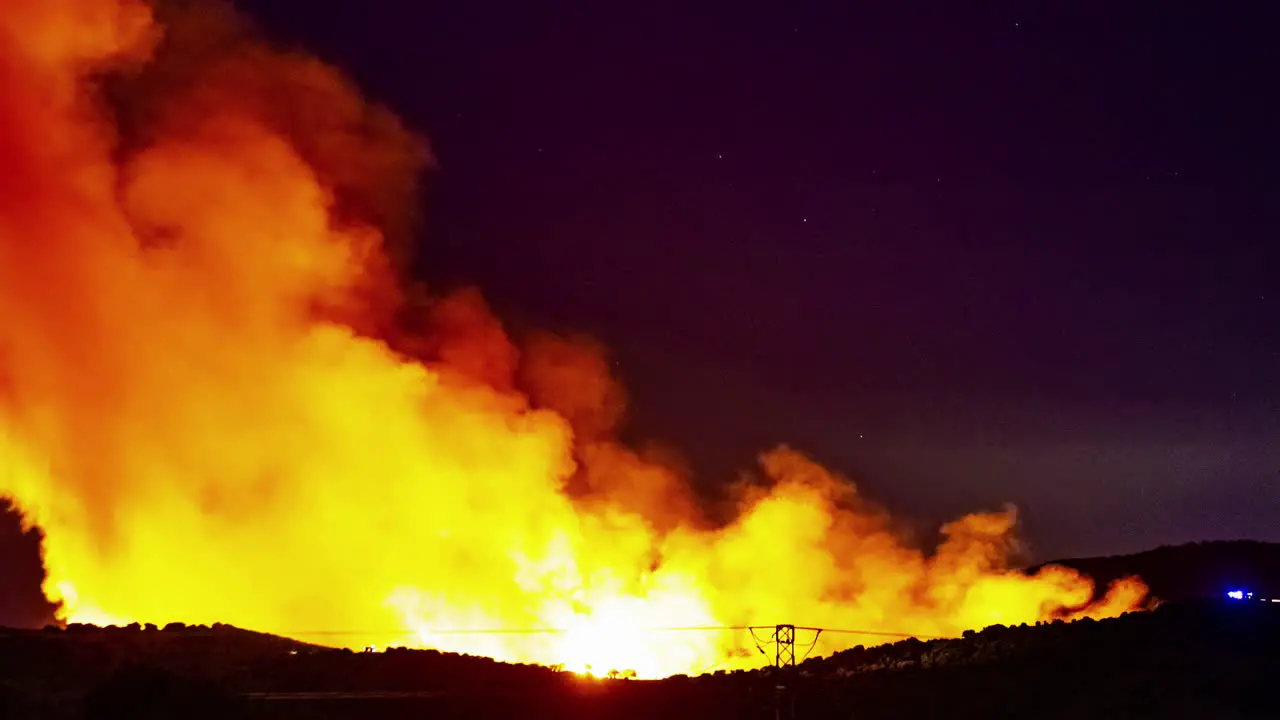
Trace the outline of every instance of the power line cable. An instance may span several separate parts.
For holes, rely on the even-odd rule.
[[[818,629],[815,633],[813,641],[809,645],[800,661],[802,663],[804,662],[815,647],[817,642],[823,631],[822,629]]]
[[[763,644],[771,644],[775,641],[768,641],[762,644],[762,641],[755,634],[756,627],[748,627],[747,629],[751,636],[759,652],[767,657],[768,655],[764,649]]]
[[[823,632],[832,633],[887,637],[894,637],[904,639],[913,638],[934,640],[935,639],[945,639],[945,636],[939,636],[914,633],[909,633],[878,631],[851,629],[829,628],[822,628]],[[819,629],[817,628],[806,628],[809,629]]]
[[[376,637],[400,637],[411,638],[437,636],[547,635],[562,634],[585,631],[581,629],[546,627],[530,627],[526,628],[447,628],[414,630],[405,628],[372,630],[309,630],[281,631],[266,633],[286,637],[342,637],[353,636]],[[627,632],[673,633],[686,632],[727,632],[748,631],[758,648],[764,653],[763,646],[774,644],[775,639],[764,640],[757,634],[757,630],[775,631],[776,625],[721,625],[717,626],[667,626],[626,628]],[[858,635],[893,638],[944,639],[943,636],[846,628],[826,628],[796,625],[795,629],[820,633]],[[189,635],[213,633],[219,632],[218,628],[198,626],[187,626],[178,632]]]
[[[328,630],[288,631],[277,633],[282,635],[303,636],[385,635],[500,635],[523,634],[562,634],[581,631],[584,629],[556,628],[443,628],[441,629],[424,629],[420,631],[402,629],[394,630]],[[750,626],[671,626],[667,627],[643,627],[629,628],[630,631],[647,632],[716,632],[750,630]]]

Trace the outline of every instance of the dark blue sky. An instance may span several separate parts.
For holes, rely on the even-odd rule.
[[[632,432],[683,447],[707,485],[730,478],[766,446],[787,441],[859,479],[870,494],[926,522],[1008,500],[1023,506],[1032,546],[1040,557],[1132,551],[1164,543],[1223,537],[1280,538],[1272,510],[1280,505],[1280,275],[1272,242],[1280,228],[1276,103],[1271,102],[1280,53],[1270,34],[1280,14],[1263,4],[1174,3],[997,3],[978,13],[848,10],[849,3],[385,3],[241,2],[271,31],[333,60],[432,139],[438,156],[420,261],[425,276],[439,286],[475,282],[513,325],[588,330],[612,346],[632,395]]]
[[[1136,551],[1164,543],[1239,537],[1280,540],[1274,509],[1280,506],[1280,269],[1274,244],[1280,230],[1276,86],[1280,11],[1269,3],[1105,2],[984,3],[985,11],[907,12],[899,2],[572,3],[242,0],[269,32],[338,64],[432,140],[441,167],[431,178],[420,273],[438,287],[477,283],[511,326],[587,331],[612,346],[632,396],[630,434],[672,442],[686,452],[706,488],[729,479],[762,449],[786,441],[858,479],[868,494],[927,525],[961,512],[1016,502],[1037,558]],[[848,10],[850,4],[899,9]]]

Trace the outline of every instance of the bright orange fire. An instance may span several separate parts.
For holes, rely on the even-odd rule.
[[[1135,607],[1145,589],[1133,580],[1090,607],[1091,581],[1063,568],[1028,578],[1008,570],[1015,520],[1012,510],[967,516],[944,528],[944,543],[930,556],[910,547],[852,485],[787,447],[764,453],[759,481],[737,487],[737,512],[728,523],[712,523],[696,503],[677,464],[614,441],[625,400],[601,351],[587,340],[544,336],[515,345],[474,291],[426,301],[395,289],[415,179],[430,155],[388,112],[364,103],[340,75],[311,58],[271,50],[224,11],[121,0],[13,0],[0,18],[0,487],[45,534],[46,592],[69,621],[224,623],[352,647],[416,644],[587,671],[634,670],[642,677],[760,665],[764,660],[746,631],[673,629],[779,623],[951,636],[971,628],[1075,614],[1112,615]],[[824,634],[815,655],[876,639]]]

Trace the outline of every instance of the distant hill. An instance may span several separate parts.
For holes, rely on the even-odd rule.
[[[1153,596],[1163,601],[1178,601],[1196,598],[1221,597],[1228,591],[1240,589],[1254,592],[1259,597],[1280,598],[1280,544],[1251,541],[1222,541],[1194,543],[1175,546],[1164,546],[1145,552],[1128,555],[1058,560],[1047,564],[1067,566],[1078,570],[1094,578],[1100,589],[1116,578],[1137,574],[1150,588]],[[1026,570],[1034,573],[1041,565]]]
[[[779,686],[789,687],[798,717],[813,719],[1017,718],[1273,718],[1273,679],[1280,668],[1280,604],[1203,600],[1166,603],[1156,610],[1108,620],[997,627],[946,640],[910,640],[811,659],[788,671],[771,669],[656,681],[590,680],[550,669],[432,651],[391,650],[369,654],[320,648],[224,626],[152,630],[132,628],[0,632],[0,717],[69,720],[77,718],[162,718],[279,720],[367,718],[581,718],[703,720],[708,717],[772,718]]]
[[[812,698],[806,717],[875,719],[1016,717],[1021,718],[1233,718],[1274,717],[1274,675],[1280,668],[1280,605],[1219,600],[1168,602],[1155,610],[1107,620],[992,628],[957,639],[925,642],[914,640],[870,648],[857,648],[802,664],[798,687]]]
[[[500,663],[489,658],[430,651],[392,650],[380,653],[362,653],[311,645],[284,638],[223,625],[191,626],[176,623],[160,628],[154,626],[102,627],[78,624],[36,630],[0,628],[0,718],[41,718],[45,720],[70,720],[82,718],[245,718],[250,710],[264,704],[250,702],[254,695],[310,693],[431,692],[471,698],[514,690],[554,694],[574,677],[543,667]]]

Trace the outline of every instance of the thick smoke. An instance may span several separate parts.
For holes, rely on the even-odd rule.
[[[361,630],[342,644],[422,643],[502,658],[667,674],[758,663],[751,639],[732,633],[653,634],[642,628],[787,622],[932,634],[1074,614],[1115,614],[1136,605],[1143,588],[1130,582],[1091,607],[1092,583],[1062,568],[1028,578],[1008,570],[1015,520],[1012,510],[968,516],[945,527],[943,545],[930,557],[904,543],[884,512],[859,496],[854,486],[787,447],[763,455],[760,482],[741,487],[737,513],[728,525],[712,526],[687,486],[685,471],[668,453],[631,450],[615,440],[627,401],[604,352],[590,340],[546,335],[515,344],[475,290],[436,299],[396,282],[414,230],[415,180],[430,163],[429,149],[386,110],[366,103],[343,77],[310,56],[270,49],[222,5],[179,2],[156,9],[127,0],[13,0],[0,19],[0,358],[0,489],[44,535],[45,592],[68,620],[227,623],[314,639],[309,630]],[[544,635],[457,635],[472,628],[550,628],[570,631]]]

